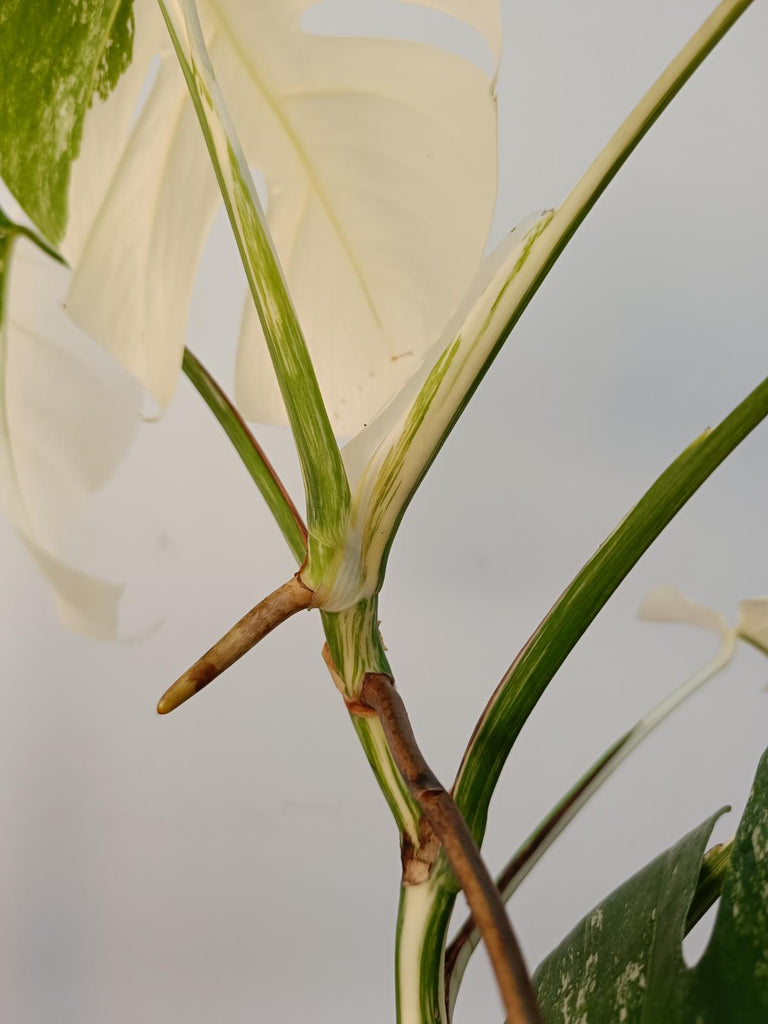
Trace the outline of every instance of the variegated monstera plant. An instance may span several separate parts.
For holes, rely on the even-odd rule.
[[[439,784],[418,749],[379,634],[377,608],[391,544],[411,498],[487,369],[560,254],[630,153],[751,0],[723,0],[653,85],[559,207],[534,213],[483,263],[496,189],[495,77],[441,49],[398,40],[328,37],[305,33],[301,18],[318,0],[35,0],[4,0],[0,6],[0,174],[18,209],[0,215],[0,467],[3,508],[51,582],[61,614],[77,630],[115,634],[121,587],[90,575],[78,560],[89,499],[131,444],[143,389],[166,408],[182,368],[217,418],[258,486],[297,562],[297,574],[262,601],[169,688],[157,708],[166,714],[193,695],[300,608],[318,609],[327,641],[323,654],[400,832],[403,870],[396,953],[396,1014],[401,1024],[450,1022],[465,966],[479,943],[487,948],[509,1021],[768,1021],[768,763],[763,763],[736,838],[705,853],[711,818],[610,896],[530,976],[503,906],[540,855],[621,759],[676,706],[729,661],[739,638],[768,653],[768,601],[744,601],[736,628],[671,589],[654,592],[641,609],[646,617],[690,622],[716,632],[722,644],[716,658],[613,745],[525,840],[496,883],[479,856],[490,799],[516,738],[562,662],[633,565],[714,469],[768,413],[768,380],[673,461],[567,587],[490,697],[449,792]],[[250,288],[239,340],[236,399],[231,401],[184,343],[189,303],[203,244],[223,198]],[[289,424],[305,481],[306,523],[244,421]],[[409,0],[468,23],[499,59],[499,0]],[[689,969],[680,952],[683,935],[718,898],[719,914],[704,960]],[[452,910],[462,889],[473,914],[448,941]],[[254,166],[263,173],[269,197],[265,216],[251,175]],[[86,347],[83,331],[111,354]]]

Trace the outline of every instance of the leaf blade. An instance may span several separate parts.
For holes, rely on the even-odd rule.
[[[139,389],[116,370],[108,356],[97,348],[88,353],[87,340],[67,322],[59,307],[68,272],[25,230],[2,218],[0,225],[0,505],[52,587],[59,618],[72,630],[91,636],[114,639],[119,633],[119,608],[125,585],[101,579],[79,565],[92,557],[90,506],[92,496],[103,486],[131,444],[138,424]],[[83,360],[83,346],[92,359]]]
[[[670,1020],[666,988],[662,994],[652,983],[660,970],[670,967],[676,976],[685,968],[681,946],[687,913],[695,890],[707,841],[721,810],[636,874],[600,905],[592,910],[534,972],[534,982],[547,1024],[566,1023],[576,1011],[595,1024],[615,1024],[619,1019],[626,1024],[643,1020]]]
[[[71,167],[79,152],[84,118],[95,94],[105,99],[131,62],[133,42],[132,0],[94,0],[87,7],[48,0],[37,1],[33,15],[23,0],[7,0],[0,19],[0,174],[29,216],[52,243],[59,242],[65,233],[68,211],[68,195]]]
[[[728,857],[721,849],[703,858],[705,842],[718,815],[712,817],[631,878],[586,916],[538,968],[534,977],[547,1024],[566,1023],[573,1008],[596,1024],[621,1020],[626,1024],[660,1020],[671,1023],[735,1021],[758,1024],[768,1013],[768,907],[764,898],[768,881],[768,751],[762,757]],[[722,879],[720,902],[711,938],[702,957],[693,968],[686,967],[681,944],[699,887],[708,889],[713,866]]]
[[[693,972],[694,982],[689,1000],[682,1008],[677,1021],[682,1024],[695,1012],[711,1020],[764,1021],[768,1016],[768,905],[765,900],[768,889],[768,754],[764,754],[757,771],[744,814],[735,835],[728,865],[723,881],[721,898],[712,935],[706,950]]]
[[[221,32],[210,22],[230,76],[221,85],[234,110],[247,82],[258,125],[244,141],[247,154],[263,169],[269,188],[268,216],[307,338],[335,431],[344,438],[356,434],[405,382],[435,339],[479,265],[489,230],[496,191],[496,113],[492,79],[462,59],[442,49],[394,39],[312,36],[294,29],[273,43],[282,60],[261,59],[265,48],[257,39],[269,31],[230,4],[219,4],[216,24],[229,23]],[[246,308],[239,351],[237,400],[249,420],[281,416],[264,374],[255,316]],[[437,0],[427,3],[473,25],[497,52],[500,40],[498,0]],[[343,365],[338,356],[340,336],[356,340],[345,347]],[[291,192],[271,184],[290,181]],[[235,46],[221,36],[246,41]]]
[[[336,433],[349,437],[392,396],[438,333],[479,264],[492,218],[496,187],[496,110],[491,77],[449,51],[402,40],[312,36],[300,28],[306,0],[213,0],[203,10],[208,48],[250,165],[263,171],[269,191],[268,217]],[[76,271],[68,306],[73,319],[114,353],[164,407],[170,402],[180,369],[189,304],[196,269],[220,199],[155,0],[135,0],[136,30],[134,63],[107,103],[95,102],[86,119],[81,155],[73,170],[70,219],[63,252]],[[285,410],[271,370],[258,317],[246,301],[236,377],[236,403],[247,420],[286,423]],[[498,0],[440,0],[432,4],[475,26],[497,50]],[[159,55],[159,73],[152,78],[152,54]]]

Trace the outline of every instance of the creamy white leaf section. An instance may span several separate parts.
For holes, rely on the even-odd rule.
[[[335,432],[348,437],[361,429],[413,373],[474,276],[486,241],[496,193],[496,110],[491,81],[474,66],[448,52],[398,40],[333,38],[305,35],[297,26],[306,4],[278,2],[247,5],[221,0],[209,20],[211,57],[250,161],[263,169],[268,186],[268,217]],[[254,310],[245,306],[238,362],[238,402],[248,418],[280,421],[283,415]],[[259,29],[264,12],[273,7],[295,12],[293,24],[283,37]],[[456,3],[466,16],[470,20],[473,5]]]
[[[58,614],[69,627],[86,634],[113,638],[118,632],[118,606],[124,587],[101,580],[83,569],[89,561],[93,537],[89,508],[94,494],[102,488],[131,443],[138,424],[139,389],[101,349],[75,328],[64,314],[61,306],[69,273],[21,237],[13,245],[0,344],[0,503],[53,587]]]
[[[513,285],[527,259],[533,245],[551,219],[552,210],[534,214],[513,230],[482,266],[466,296],[443,330],[442,335],[422,359],[419,369],[383,411],[341,451],[352,492],[351,520],[345,548],[318,592],[319,602],[330,611],[348,607],[380,587],[387,552],[405,507],[501,341],[501,325],[495,314],[501,296]]]
[[[134,62],[106,102],[96,101],[86,120],[80,159],[73,165],[69,224],[62,251],[75,269],[67,301],[68,311],[76,322],[111,351],[119,361],[165,407],[172,397],[182,360],[189,306],[198,262],[220,199],[196,117],[154,0],[137,0]],[[160,67],[153,82],[146,81],[154,56]],[[136,115],[138,101],[144,101]]]
[[[739,616],[735,628],[731,627],[719,612],[694,602],[674,586],[664,586],[656,589],[647,595],[638,611],[639,617],[650,620],[692,624],[724,636],[731,636],[747,640],[768,654],[768,597],[746,599],[739,602]]]
[[[439,49],[401,40],[333,38],[310,35],[298,27],[312,0],[209,0],[199,6],[208,50],[249,164],[262,169],[268,185],[268,220],[308,342],[335,431],[352,435],[386,403],[417,366],[471,280],[480,261],[490,223],[496,192],[496,114],[492,80],[464,59]],[[190,296],[199,257],[220,199],[179,70],[161,37],[155,3],[137,0],[135,61],[106,102],[97,101],[86,119],[81,155],[73,167],[70,224],[63,250],[76,269],[69,301],[70,313],[166,405],[172,395],[181,359]],[[251,419],[281,422],[285,414],[257,317],[250,300],[246,303],[239,350],[237,396],[244,413]],[[426,2],[474,26],[497,54],[500,39],[497,0]],[[136,119],[131,116],[153,54],[161,50],[160,70]]]
[[[94,223],[112,188],[116,172],[137,119],[139,107],[148,97],[152,83],[146,79],[151,66],[163,56],[169,61],[171,55],[171,47],[157,8],[156,0],[133,0],[135,30],[131,63],[121,76],[106,101],[95,93],[85,119],[79,155],[75,163],[69,191],[70,210],[62,250],[72,264],[79,262]]]
[[[768,597],[743,600],[739,603],[739,616],[736,628],[739,636],[753,643],[768,653]]]
[[[719,612],[694,602],[675,586],[664,586],[655,589],[646,596],[638,610],[638,617],[645,620],[686,624],[690,624],[722,635],[732,631],[726,620]]]

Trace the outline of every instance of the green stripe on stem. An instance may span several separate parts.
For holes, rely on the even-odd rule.
[[[483,861],[480,852],[452,798],[435,776],[419,749],[403,702],[390,675],[382,673],[372,673],[365,676],[360,696],[364,704],[376,712],[395,762],[422,812],[430,834],[439,840],[442,851],[465,895],[480,929],[510,1024],[535,1024],[542,1019],[524,959],[498,890]],[[409,864],[404,863],[406,882]]]
[[[443,960],[445,938],[457,893],[452,889],[440,885],[438,875],[420,885],[402,885],[398,912],[395,965],[397,1024],[447,1024],[444,981]]]
[[[335,682],[351,710],[359,696],[365,674],[373,672],[392,674],[379,629],[377,596],[362,601],[354,607],[338,613],[320,612],[327,641],[327,662]],[[378,718],[351,713],[351,719],[369,764],[390,808],[399,831],[413,846],[419,843],[419,824],[421,813],[394,761]]]

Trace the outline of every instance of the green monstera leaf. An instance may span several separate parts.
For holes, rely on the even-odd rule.
[[[546,1024],[573,1022],[584,1024],[636,1024],[656,1022],[667,1024],[757,1024],[768,1018],[768,752],[761,760],[750,797],[735,837],[712,936],[704,955],[693,969],[685,964],[681,944],[689,911],[699,879],[705,846],[718,813],[710,818],[634,876],[586,916],[538,968],[534,978]]]
[[[132,0],[83,0],[79,3],[61,3],[56,0],[36,0],[33,11],[23,0],[5,0],[0,9],[0,175],[36,224],[52,242],[59,242],[64,235],[68,214],[68,197],[72,162],[79,156],[85,116],[95,97],[105,101],[132,60],[134,28]]]

